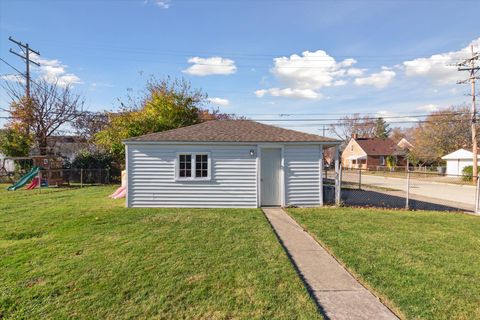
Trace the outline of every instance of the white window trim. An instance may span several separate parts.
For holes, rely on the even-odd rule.
[[[210,152],[194,152],[187,151],[183,152],[177,152],[175,159],[175,181],[211,181],[211,174],[212,170],[211,163],[211,156]],[[179,155],[192,155],[192,177],[179,177]],[[196,171],[196,155],[207,155],[207,177],[195,177]]]

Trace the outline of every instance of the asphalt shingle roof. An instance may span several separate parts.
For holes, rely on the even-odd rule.
[[[128,139],[124,142],[134,141],[157,142],[167,141],[188,142],[326,142],[339,143],[339,141],[334,139],[317,135],[286,129],[249,120],[213,120],[194,125],[166,131],[148,134]]]
[[[402,149],[391,139],[389,138],[384,139],[380,138],[359,138],[355,140],[365,152],[369,155],[398,155],[403,153]]]

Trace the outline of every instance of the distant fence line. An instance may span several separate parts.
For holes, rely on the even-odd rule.
[[[118,174],[118,170],[107,169],[83,168],[71,168],[67,169],[44,169],[40,170],[40,174],[43,179],[49,180],[49,186],[60,185],[76,185],[81,187],[88,185],[99,185],[116,183],[120,183],[120,175]],[[15,173],[0,173],[0,182],[5,183],[13,183],[19,180],[27,172],[17,172]]]

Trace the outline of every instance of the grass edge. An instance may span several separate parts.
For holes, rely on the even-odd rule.
[[[367,290],[376,298],[386,307],[400,319],[407,319],[407,318],[396,304],[391,301],[388,297],[383,294],[377,292],[377,290],[366,281],[352,269],[347,266],[341,258],[336,256],[333,250],[328,247],[324,242],[317,238],[315,234],[311,233],[306,227],[306,226],[299,222],[292,216],[288,210],[285,210],[288,215],[297,223],[301,226],[304,231],[309,235],[336,261],[355,279]]]

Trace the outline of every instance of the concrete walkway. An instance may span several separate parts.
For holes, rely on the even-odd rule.
[[[324,316],[329,319],[399,319],[348,272],[322,247],[289,216],[286,212],[279,208],[263,208],[264,212],[274,229],[281,242],[294,264],[299,274],[317,303]]]

